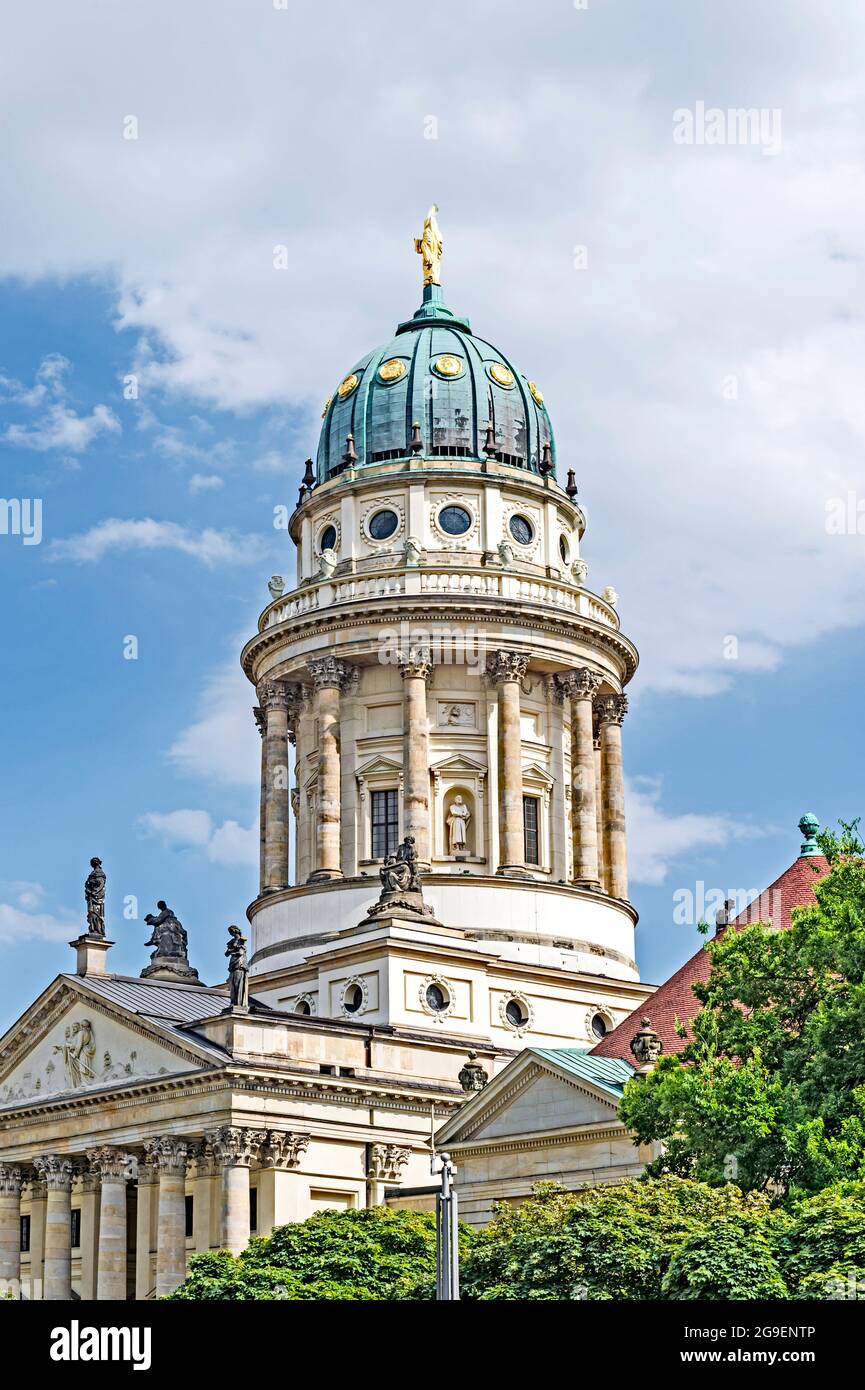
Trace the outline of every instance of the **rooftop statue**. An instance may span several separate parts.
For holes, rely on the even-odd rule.
[[[192,982],[198,982],[198,973],[188,963],[188,938],[186,930],[164,900],[158,900],[156,914],[146,914],[144,920],[151,929],[151,935],[144,945],[155,947],[150,959],[151,963],[141,973],[143,978],[152,977]]]
[[[430,208],[423,226],[422,236],[415,239],[415,250],[422,258],[423,280],[424,286],[432,284],[441,285],[440,272],[443,244],[436,216],[439,208],[434,203]]]
[[[424,903],[414,836],[408,835],[397,848],[395,853],[387,857],[379,871],[382,889],[378,902],[368,909],[368,916],[395,915],[403,917],[433,916],[432,909]]]
[[[234,1008],[249,1009],[249,991],[248,980],[249,972],[246,949],[246,939],[237,925],[230,925],[228,929],[229,933],[229,940],[225,954],[229,959],[229,971],[228,980],[230,992],[230,1007]]]
[[[105,937],[105,909],[106,875],[101,866],[101,861],[97,856],[90,859],[91,871],[85,882],[84,890],[87,913],[87,934]]]

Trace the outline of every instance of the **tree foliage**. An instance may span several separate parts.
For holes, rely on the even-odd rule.
[[[706,947],[711,955],[710,979],[694,988],[702,1007],[691,1024],[693,1036],[679,1055],[662,1057],[652,1075],[627,1083],[620,1116],[641,1142],[662,1141],[666,1152],[652,1167],[653,1173],[672,1172],[718,1185],[733,1178],[741,1187],[779,1194],[811,1194],[832,1183],[865,1178],[865,861],[855,825],[842,825],[841,835],[823,834],[820,844],[832,867],[828,876],[815,883],[816,905],[794,910],[791,928],[779,932],[758,924],[726,934]]]

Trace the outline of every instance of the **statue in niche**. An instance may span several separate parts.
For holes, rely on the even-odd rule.
[[[102,868],[102,862],[97,856],[90,859],[91,871],[85,882],[84,890],[87,913],[87,934],[101,937],[105,937],[105,909],[106,875]]]
[[[467,830],[471,815],[468,805],[464,801],[462,795],[457,793],[448,811],[447,824],[449,844],[449,853],[454,854],[459,854],[467,852]]]
[[[144,919],[145,923],[151,927],[151,937],[143,944],[156,948],[150,959],[155,962],[159,958],[170,957],[174,959],[180,958],[187,963],[188,937],[185,929],[163,899],[157,902],[158,915],[147,914]]]
[[[225,954],[229,959],[229,972],[228,979],[230,991],[230,1007],[235,1008],[248,1009],[249,1005],[248,968],[246,948],[246,939],[237,925],[229,925],[229,940]]]
[[[89,1019],[68,1024],[65,1030],[63,1043],[54,1046],[53,1051],[62,1055],[66,1081],[69,1089],[75,1089],[86,1082],[95,1080],[94,1062],[96,1050],[93,1034],[93,1026]]]

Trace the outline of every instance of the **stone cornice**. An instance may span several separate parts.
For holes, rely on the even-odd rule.
[[[615,1140],[628,1137],[629,1132],[621,1122],[584,1127],[578,1126],[563,1130],[547,1131],[537,1131],[525,1136],[515,1136],[485,1141],[448,1141],[448,1151],[460,1155],[463,1159],[487,1156],[491,1154],[539,1150],[544,1148],[586,1144]]]

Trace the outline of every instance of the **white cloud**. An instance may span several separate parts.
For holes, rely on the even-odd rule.
[[[190,494],[195,495],[201,492],[219,490],[225,485],[222,477],[216,474],[207,474],[194,473],[189,480],[188,487]]]
[[[116,433],[121,431],[120,422],[108,406],[96,405],[89,416],[81,417],[64,404],[58,402],[50,405],[41,420],[32,427],[12,424],[7,427],[4,438],[10,444],[42,452],[54,449],[63,449],[78,453],[86,449],[98,435],[105,432]]]
[[[629,875],[632,882],[653,886],[661,885],[678,859],[700,850],[721,849],[738,839],[752,838],[755,832],[753,827],[745,825],[725,813],[699,813],[667,814],[660,805],[661,784],[642,777],[626,785],[626,809],[628,832]]]
[[[676,0],[659,9],[636,0],[588,8],[479,3],[461,14],[460,43],[432,75],[416,76],[423,17],[412,11],[395,25],[389,8],[338,4],[339,46],[329,10],[215,7],[152,4],[83,10],[49,0],[18,11],[3,37],[9,56],[0,102],[14,112],[17,137],[0,151],[6,213],[0,271],[28,278],[102,273],[118,286],[117,321],[136,335],[135,365],[146,398],[162,392],[242,412],[261,406],[301,409],[304,421],[292,467],[314,448],[322,402],[349,367],[415,309],[419,286],[411,239],[432,196],[442,204],[446,298],[543,385],[557,432],[560,475],[573,464],[592,522],[584,546],[592,588],[617,587],[624,627],[644,647],[643,685],[704,695],[721,691],[742,672],[771,669],[804,644],[865,619],[858,539],[825,536],[825,499],[859,488],[865,430],[857,372],[864,336],[856,310],[863,253],[863,9],[853,0],[834,0],[830,15],[804,0],[748,8],[747,16]],[[747,104],[783,109],[783,151],[769,160],[756,148],[674,145],[672,112],[699,99],[726,107]],[[139,140],[120,138],[132,91],[140,93]],[[478,53],[496,78],[494,91],[475,82]],[[357,105],[357,53],[365,57],[365,101]],[[81,56],[74,92],[66,80],[67,53]],[[165,439],[164,449],[191,458],[189,440]],[[274,270],[273,246],[288,247],[287,270]],[[159,103],[147,98],[149,76],[159,67]],[[722,656],[727,635],[739,638],[738,659]],[[574,246],[587,247],[587,269],[574,270]],[[437,140],[423,139],[429,112],[438,120]],[[278,470],[276,449],[256,466]]]
[[[246,829],[234,820],[228,820],[217,827],[208,813],[202,810],[181,809],[166,813],[148,812],[139,818],[138,825],[144,834],[158,836],[166,846],[173,849],[196,849],[202,851],[210,862],[232,867],[257,865],[259,856],[259,832],[257,824]]]
[[[36,912],[8,903],[0,903],[0,944],[12,945],[37,939],[55,942],[68,941],[82,932],[81,920],[71,913],[60,916],[44,912]]]
[[[127,520],[112,518],[99,523],[86,532],[51,543],[50,554],[52,558],[69,559],[80,562],[96,562],[112,551],[157,550],[173,550],[187,555],[210,567],[220,564],[244,564],[259,560],[263,542],[256,536],[239,536],[209,528],[197,532],[177,523],[151,519]]]
[[[260,776],[260,736],[256,729],[252,713],[256,701],[255,690],[243,673],[236,656],[207,679],[199,700],[200,715],[179,734],[169,751],[169,757],[181,771],[189,775],[240,786],[256,786]],[[238,637],[237,650],[242,645]]]
[[[28,910],[36,908],[45,895],[44,887],[38,882],[25,880],[14,880],[8,882],[3,886],[15,897],[18,907]]]

